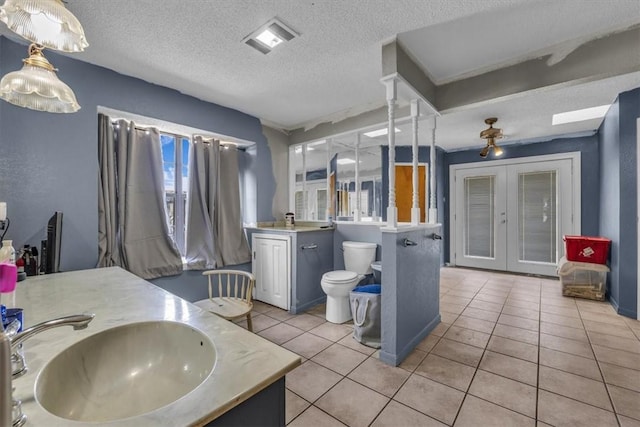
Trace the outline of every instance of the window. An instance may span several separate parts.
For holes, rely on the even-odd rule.
[[[169,231],[181,254],[185,254],[185,234],[186,230],[185,215],[189,181],[188,178],[188,162],[190,139],[184,136],[174,134],[170,134],[161,132],[161,141],[163,162],[164,180],[164,185],[167,214],[169,221]]]

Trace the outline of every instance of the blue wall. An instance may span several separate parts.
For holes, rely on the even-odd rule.
[[[612,304],[620,314],[636,318],[637,312],[637,269],[638,265],[637,218],[637,201],[638,195],[637,170],[638,153],[637,138],[637,119],[640,115],[640,88],[620,94],[609,110],[599,130],[600,154],[602,165],[600,176],[600,234],[612,239],[612,244],[610,256],[609,297]]]
[[[597,135],[583,137],[567,138],[560,138],[545,142],[524,144],[511,144],[504,146],[504,155],[499,159],[506,159],[544,155],[568,152],[581,152],[581,220],[582,234],[598,236],[599,232],[599,213],[597,208],[600,204],[599,193],[599,162],[598,139]],[[444,157],[445,181],[444,187],[445,195],[449,196],[449,166],[455,164],[480,162],[487,161],[479,157],[479,149],[474,149],[445,153]],[[448,200],[441,207],[444,211],[444,227],[445,239],[444,246],[445,260],[449,262],[449,250],[450,244],[449,237],[449,205]]]
[[[258,143],[250,167],[257,183],[257,221],[272,221],[271,205],[275,190],[270,151],[258,119],[243,113],[182,94],[174,90],[155,85],[61,55],[46,50],[47,59],[60,70],[58,76],[73,89],[82,109],[75,114],[55,114],[39,112],[14,106],[4,101],[0,102],[0,149],[2,155],[0,165],[0,200],[8,203],[8,216],[13,220],[6,238],[14,240],[14,247],[38,243],[45,237],[45,224],[56,209],[64,212],[61,258],[61,270],[66,271],[96,267],[97,259],[97,236],[98,224],[97,201],[98,178],[97,149],[97,107],[102,106],[176,123]],[[2,37],[0,41],[0,71],[2,75],[22,68],[21,60],[27,56],[27,47]]]

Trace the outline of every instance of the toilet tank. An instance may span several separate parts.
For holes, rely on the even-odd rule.
[[[343,241],[342,245],[344,252],[344,258],[345,270],[354,272],[363,275],[372,273],[371,264],[375,259],[377,243],[363,242]]]

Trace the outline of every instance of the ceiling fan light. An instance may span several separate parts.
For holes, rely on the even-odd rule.
[[[4,22],[13,32],[30,41],[51,49],[67,52],[81,52],[88,46],[82,25],[78,20],[64,5],[61,0],[7,0],[0,8],[0,21]]]
[[[481,158],[486,158],[489,152],[490,148],[488,145],[484,147],[483,148],[479,154]]]
[[[8,73],[0,80],[0,98],[14,105],[35,110],[56,113],[72,113],[78,111],[80,107],[71,88],[58,78],[53,67],[41,53],[41,48],[31,45],[29,49],[30,57],[24,60],[24,65],[21,70]]]
[[[493,145],[494,151],[494,155],[497,157],[501,156],[504,154],[504,150],[500,147],[494,143]]]

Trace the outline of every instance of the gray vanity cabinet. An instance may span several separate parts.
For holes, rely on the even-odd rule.
[[[306,311],[316,305],[325,302],[326,296],[321,287],[321,279],[323,274],[333,270],[333,233],[325,231],[297,233],[292,272],[294,279],[295,286],[292,286],[291,304],[290,311],[295,314]]]

